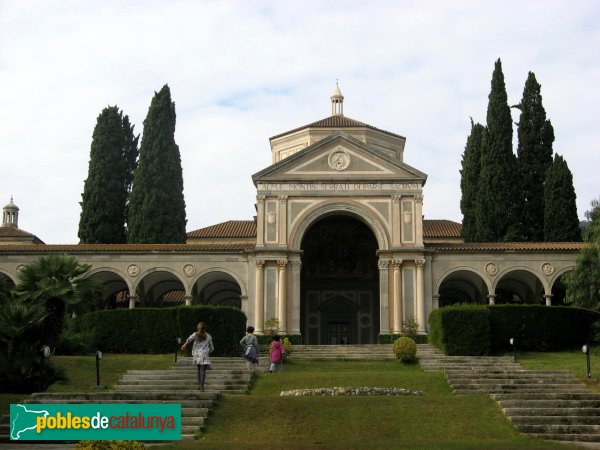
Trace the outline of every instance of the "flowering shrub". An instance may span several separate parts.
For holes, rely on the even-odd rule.
[[[408,337],[404,336],[397,339],[393,344],[393,352],[397,358],[403,362],[415,362],[417,359],[416,352],[417,354],[417,349],[415,341]]]
[[[292,351],[292,344],[288,338],[287,337],[283,339],[283,343],[285,350],[286,354],[289,355]]]

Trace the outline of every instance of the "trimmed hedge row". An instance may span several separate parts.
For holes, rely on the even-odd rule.
[[[429,342],[449,355],[482,355],[510,350],[509,338],[515,338],[517,347],[521,350],[540,351],[554,351],[572,349],[590,341],[593,324],[600,319],[600,313],[585,309],[570,307],[553,307],[533,305],[458,305],[433,310],[429,317]]]
[[[241,310],[229,307],[219,307],[202,305],[171,308],[145,308],[106,310],[93,312],[80,317],[77,322],[77,329],[91,331],[92,346],[105,352],[122,353],[173,353],[177,347],[176,338],[180,337],[183,341],[195,331],[198,322],[206,322],[207,330],[212,336],[215,348],[214,355],[236,355],[239,351],[239,341],[245,332],[246,316]]]
[[[377,344],[392,344],[398,339],[405,336],[410,338],[418,344],[424,344],[428,342],[428,336],[424,334],[422,335],[416,334],[418,335],[413,335],[398,333],[400,334],[379,334],[377,337]]]

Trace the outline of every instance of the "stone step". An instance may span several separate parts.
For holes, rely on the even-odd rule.
[[[546,377],[534,376],[521,376],[517,375],[509,376],[505,376],[491,375],[487,377],[481,375],[470,377],[463,376],[457,377],[447,375],[447,380],[452,384],[464,384],[475,383],[483,385],[486,384],[539,384],[562,385],[567,384],[571,385],[578,384],[578,380],[574,377],[566,376],[550,376]]]
[[[519,431],[525,433],[548,433],[555,434],[559,433],[570,434],[585,434],[590,435],[598,433],[598,439],[600,442],[600,425],[562,424],[551,424],[545,425],[525,424],[523,425],[515,424],[515,428]]]
[[[600,393],[588,391],[581,391],[577,392],[569,391],[560,391],[556,391],[551,393],[533,393],[525,395],[521,393],[499,394],[493,394],[492,397],[499,402],[505,401],[516,400],[526,401],[531,400],[600,400]]]
[[[578,408],[582,407],[589,408],[600,408],[600,400],[587,400],[583,399],[569,400],[554,399],[540,400],[523,400],[515,399],[513,400],[506,400],[498,401],[499,405],[504,409],[517,408]]]
[[[555,433],[549,432],[547,433],[528,433],[528,436],[539,439],[544,440],[550,440],[570,442],[595,443],[600,442],[600,435],[596,434],[574,433],[576,434],[560,433]]]
[[[545,378],[554,376],[561,377],[568,377],[573,379],[577,379],[570,371],[538,371],[521,369],[517,370],[500,370],[496,369],[488,370],[470,369],[472,370],[454,370],[446,369],[445,371],[448,377],[462,377],[460,376],[469,377],[491,376],[522,377],[536,377]]]
[[[32,404],[50,403],[57,404],[96,404],[111,403],[122,404],[120,403],[129,404],[145,404],[149,403],[170,404],[181,404],[182,408],[195,409],[207,409],[214,405],[214,400],[210,399],[206,400],[188,400],[184,399],[176,400],[158,400],[150,399],[142,400],[136,399],[120,400],[116,399],[102,400],[93,400],[71,399],[67,398],[63,399],[51,399],[49,400],[41,398],[39,399],[31,400],[27,400],[23,403]]]
[[[190,374],[180,374],[174,377],[143,375],[145,376],[124,375],[120,381],[119,384],[168,384],[183,384],[197,381],[197,373],[192,373]],[[206,382],[208,383],[212,382],[220,384],[235,383],[247,383],[252,379],[250,374],[242,376],[240,375],[234,375],[230,376],[224,375],[215,376],[211,373],[209,376],[207,373]]]
[[[183,390],[173,391],[161,389],[162,390],[134,391],[130,390],[108,391],[93,393],[33,393],[30,400],[41,400],[50,402],[52,399],[91,400],[139,400],[143,401],[150,400],[155,400],[157,404],[164,400],[170,401],[189,400],[218,400],[219,394],[215,392],[202,392],[198,390]],[[44,403],[39,401],[35,401],[35,403]]]
[[[600,409],[593,407],[572,407],[556,406],[558,407],[534,408],[529,408],[525,407],[519,408],[503,408],[504,414],[512,420],[515,418],[528,417],[540,418],[559,417],[573,417],[576,419],[581,419],[582,417],[589,418],[600,421]]]

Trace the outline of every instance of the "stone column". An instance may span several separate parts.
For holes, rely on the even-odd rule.
[[[544,295],[545,301],[545,305],[548,306],[552,306],[552,300],[553,294],[546,294]]]
[[[187,306],[191,306],[192,304],[192,296],[190,295],[185,295],[185,305]]]
[[[403,310],[402,305],[402,259],[392,260],[393,274],[393,333],[397,334],[402,331]]]
[[[423,214],[422,210],[423,206],[423,195],[415,195],[415,217],[416,241],[415,243],[417,247],[423,247]]]
[[[439,300],[440,296],[439,294],[435,294],[432,296],[433,300],[432,310],[439,309]]]
[[[489,305],[493,305],[495,304],[495,300],[496,296],[495,294],[489,294],[487,295],[488,299]]]
[[[279,198],[279,246],[287,246],[287,201],[288,195],[280,195]]]
[[[286,260],[278,260],[278,311],[279,329],[279,333],[286,334],[287,327],[286,320],[287,315],[286,304],[286,288],[287,290],[286,281],[287,271],[286,269],[288,261]]]
[[[257,198],[257,242],[256,247],[264,247],[264,231],[265,209],[265,195],[258,195]]]
[[[400,204],[401,196],[396,194],[391,195],[392,209],[392,246],[397,247],[401,245],[401,230],[402,224],[400,218]]]
[[[300,334],[300,325],[301,293],[301,288],[300,284],[301,280],[301,261],[291,261],[292,277],[292,322],[290,328],[290,334]]]
[[[264,332],[264,268],[265,260],[255,260],[256,267],[255,280],[255,318],[254,323],[255,331],[260,334]]]
[[[378,263],[380,282],[380,334],[389,334],[389,312],[388,295],[389,289],[388,274],[389,260],[380,259]]]
[[[136,297],[137,296],[128,294],[129,305],[129,309],[133,309],[135,308],[136,298]]]
[[[418,323],[419,327],[419,332],[425,332],[426,328],[425,324],[426,318],[425,310],[424,287],[424,280],[423,271],[425,264],[425,259],[415,260],[416,272],[416,293],[417,315],[416,319]]]

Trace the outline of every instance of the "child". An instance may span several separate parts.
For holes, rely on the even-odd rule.
[[[246,331],[246,335],[240,340],[240,344],[244,347],[244,357],[246,360],[247,369],[250,371],[254,371],[258,365],[258,342],[257,338],[254,334],[254,327],[248,326]]]
[[[273,373],[275,369],[275,365],[279,363],[279,371],[282,372],[283,370],[283,364],[285,352],[285,348],[283,344],[280,340],[280,335],[275,335],[272,342],[269,350],[271,363],[270,367],[269,372]]]

